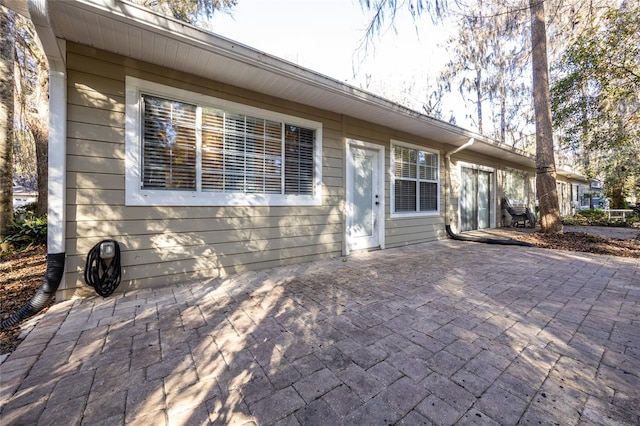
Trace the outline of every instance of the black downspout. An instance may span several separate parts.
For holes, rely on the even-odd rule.
[[[472,242],[476,242],[489,244],[508,245],[513,245],[531,247],[535,247],[535,245],[527,242],[519,241],[511,239],[492,239],[488,238],[476,237],[464,236],[456,234],[452,231],[450,225],[446,225],[446,231],[448,235],[451,239],[462,241]]]
[[[65,253],[49,253],[47,256],[47,266],[43,282],[31,300],[15,314],[0,324],[0,331],[18,324],[24,320],[33,316],[43,309],[55,294],[61,281],[64,271]]]

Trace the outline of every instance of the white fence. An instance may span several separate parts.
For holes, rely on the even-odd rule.
[[[626,216],[632,214],[634,210],[628,209],[608,209],[604,210],[607,214],[610,221],[612,218],[617,219],[622,219],[622,221],[626,221]]]

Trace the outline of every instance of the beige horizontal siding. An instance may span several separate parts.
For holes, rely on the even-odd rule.
[[[326,245],[339,244],[341,240],[339,228],[332,233],[328,232],[306,236],[279,236],[275,235],[270,239],[262,238],[258,235],[248,235],[238,241],[234,240],[234,236],[225,236],[209,243],[205,242],[211,235],[185,235],[178,236],[160,235],[156,239],[167,241],[166,247],[161,241],[154,241],[158,245],[152,249],[135,249],[136,243],[126,238],[120,241],[122,267],[126,270],[123,276],[125,280],[141,277],[130,274],[134,267],[158,263],[210,261],[232,256],[236,263],[241,256],[253,256],[260,257],[267,253],[272,257],[286,257],[286,250],[312,250],[315,245]],[[86,256],[81,254],[68,262],[68,270],[74,270],[79,271],[83,269]],[[90,244],[84,251],[89,252]],[[81,245],[83,240],[79,240],[77,244]],[[251,258],[245,261],[252,262]]]
[[[306,256],[298,256],[290,258],[260,261],[259,263],[249,263],[226,266],[215,269],[205,269],[186,272],[181,272],[159,275],[153,275],[158,272],[155,270],[147,272],[148,278],[144,278],[123,282],[117,291],[124,291],[142,288],[157,287],[195,281],[197,280],[206,284],[212,279],[236,273],[275,267],[306,262],[323,259],[327,259],[335,257],[335,251],[331,251],[324,253],[316,253]],[[79,273],[70,273],[71,279],[75,279]],[[161,264],[160,271],[164,269]]]
[[[147,207],[143,206],[111,206],[107,211],[101,206],[85,205],[81,206],[69,206],[67,210],[67,219],[74,222],[113,220],[117,218],[123,218],[127,220],[162,220],[170,218],[177,219],[229,219],[250,217],[259,221],[263,217],[277,217],[280,224],[296,224],[308,217],[318,216],[332,222],[332,216],[342,214],[338,207],[330,205],[316,206],[309,210],[292,207],[270,207],[266,206],[250,207],[245,206],[239,207],[232,206],[222,207],[191,207],[187,208],[172,206]]]
[[[88,251],[100,240],[114,238],[121,243],[123,271],[122,289],[163,285],[224,274],[340,255],[342,247],[343,219],[341,207],[344,200],[342,123],[340,115],[306,106],[284,101],[165,69],[90,48],[69,43],[67,47],[68,70],[67,223],[67,289],[60,293],[69,296],[75,287],[83,287],[83,269]],[[266,207],[205,207],[125,206],[124,174],[125,170],[125,114],[124,95],[126,74],[184,89],[323,123],[323,206]]]
[[[67,155],[67,170],[70,172],[104,174],[118,174],[124,176],[125,165],[125,161],[121,159],[105,158],[94,156],[85,156]]]
[[[123,269],[122,289],[158,286],[194,280],[202,280],[232,273],[337,256],[341,255],[344,246],[345,154],[344,137],[381,145],[385,147],[385,244],[388,248],[445,238],[444,200],[445,180],[444,152],[453,148],[392,129],[315,108],[248,91],[84,46],[67,43],[68,72],[67,221],[67,288],[61,294],[70,295],[74,288],[84,287],[82,276],[87,251],[101,239],[113,238],[121,242]],[[127,75],[259,108],[323,123],[322,159],[323,187],[322,205],[285,207],[255,206],[186,207],[172,206],[126,206],[124,185],[125,163],[125,79]],[[441,158],[441,213],[437,216],[391,218],[389,168],[391,139],[440,151]],[[500,168],[505,166],[498,160],[464,151],[456,159]],[[455,205],[457,198],[454,190],[449,200]]]
[[[95,109],[112,111],[120,113],[125,111],[124,96],[118,96],[110,95],[83,88],[68,87],[67,94],[67,101],[69,105],[84,106],[89,106]],[[124,84],[123,82],[119,84],[124,88]]]
[[[336,252],[340,250],[341,243],[323,244],[319,250],[315,247],[298,247],[291,249],[264,251],[234,256],[223,254],[219,256],[206,256],[178,261],[162,261],[123,267],[123,280],[119,290],[154,287],[201,279],[214,278],[235,273],[334,257]],[[67,278],[72,282],[83,282],[84,263],[77,264],[73,261],[83,260],[79,258],[73,258],[67,267]],[[70,296],[74,294],[69,291],[65,291]],[[87,288],[79,284],[80,287]]]
[[[67,132],[68,137],[73,138],[82,139],[86,141],[118,142],[124,143],[124,126],[114,126],[107,123],[101,125],[68,121]]]
[[[410,218],[400,218],[388,219],[386,222],[386,247],[395,247],[403,245],[435,240],[442,237],[444,230],[444,218],[441,215],[437,216],[430,216]]]
[[[95,108],[91,108],[83,106],[69,105],[67,118],[71,122],[113,127],[122,128],[125,118],[124,112],[117,112]]]
[[[67,143],[67,155],[71,155],[87,157],[92,157],[109,158],[122,160],[124,165],[125,153],[125,146],[120,142],[106,142],[81,140],[81,139],[68,138]]]
[[[124,175],[115,173],[113,174],[95,173],[91,173],[91,170],[78,170],[78,168],[86,168],[84,167],[76,167],[73,172],[67,172],[67,186],[78,189],[87,189],[94,190],[98,189],[119,190],[124,186]],[[104,219],[108,219],[105,214]],[[118,167],[116,170],[121,168]]]
[[[76,236],[83,239],[93,239],[84,246],[79,248],[81,252],[93,245],[94,240],[108,235],[113,238],[123,238],[138,242],[129,246],[133,249],[139,249],[155,245],[159,247],[167,247],[162,241],[172,241],[174,245],[179,244],[194,245],[189,243],[189,239],[204,244],[214,244],[227,241],[243,241],[254,238],[280,238],[294,236],[301,236],[312,237],[321,233],[330,232],[341,232],[340,223],[302,224],[287,227],[279,226],[270,227],[260,223],[247,221],[239,221],[232,223],[227,220],[216,221],[192,220],[168,220],[164,221],[155,221],[140,225],[136,228],[136,221],[103,224],[94,222],[82,222],[75,224],[70,224],[67,228],[67,235],[70,239]],[[129,236],[128,232],[130,228],[139,229],[135,237]]]

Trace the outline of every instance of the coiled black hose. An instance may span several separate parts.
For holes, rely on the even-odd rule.
[[[89,251],[86,262],[84,274],[84,279],[87,284],[95,289],[96,293],[103,297],[107,297],[111,295],[119,285],[121,278],[121,272],[120,249],[118,243],[114,240],[104,240],[97,244]],[[100,257],[100,248],[103,243],[114,243],[114,257],[106,260]]]
[[[47,266],[44,279],[42,284],[33,297],[28,303],[15,314],[0,324],[0,330],[11,327],[36,314],[41,311],[55,294],[61,281],[64,271],[65,253],[56,253],[54,254],[47,254]]]

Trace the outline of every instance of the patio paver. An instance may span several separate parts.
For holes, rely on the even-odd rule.
[[[487,245],[454,241],[439,241],[353,256],[270,269],[164,288],[133,291],[103,299],[98,297],[59,303],[48,311],[15,351],[0,366],[0,422],[4,424],[249,424],[500,424],[640,424],[640,260],[524,247]]]

